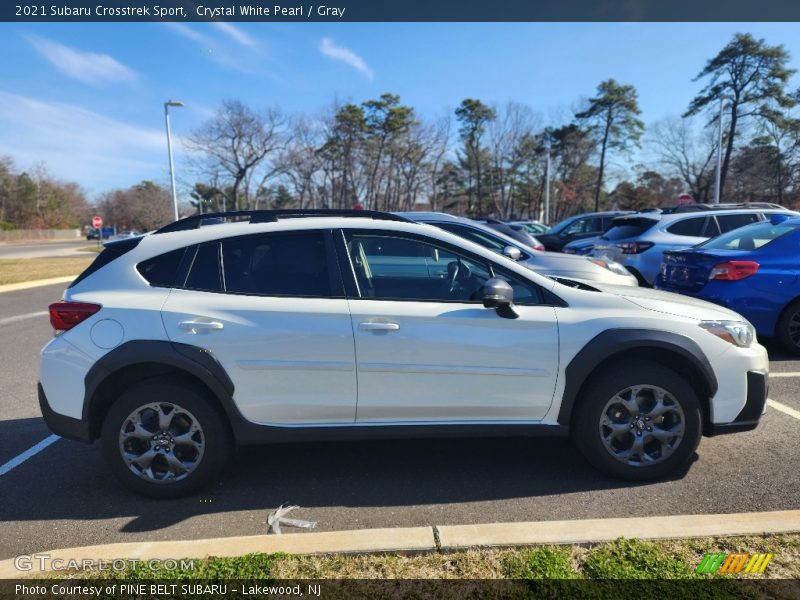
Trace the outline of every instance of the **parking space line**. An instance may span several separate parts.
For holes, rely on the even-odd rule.
[[[800,372],[770,372],[769,375],[770,378],[783,378],[800,377]]]
[[[49,314],[48,311],[36,311],[38,312],[29,313],[0,319],[0,325],[4,325],[15,322],[28,319],[33,318],[44,316]]]
[[[62,438],[56,434],[52,434],[37,444],[0,466],[0,476],[3,476],[27,460]]]
[[[790,407],[778,402],[768,398],[767,402],[768,406],[793,417],[800,420],[800,412]]]

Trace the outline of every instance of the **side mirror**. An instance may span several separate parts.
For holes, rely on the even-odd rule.
[[[513,306],[513,290],[510,284],[504,280],[499,278],[491,278],[484,283],[483,290],[483,305],[487,308],[494,308],[500,317],[514,319],[520,317]]]
[[[516,247],[510,245],[503,248],[503,255],[515,261],[519,261],[521,259],[522,255],[521,251]]]

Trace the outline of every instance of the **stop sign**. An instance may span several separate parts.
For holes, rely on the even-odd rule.
[[[103,221],[103,220],[99,215],[95,215],[92,219],[92,226],[97,229],[98,228],[102,227]]]

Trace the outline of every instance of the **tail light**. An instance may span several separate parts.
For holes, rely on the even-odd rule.
[[[621,250],[621,253],[629,255],[634,254],[639,254],[651,248],[654,244],[653,242],[624,242],[615,245]]]
[[[715,265],[712,269],[709,275],[709,280],[737,281],[754,275],[759,270],[759,263],[752,261],[741,261],[733,260]]]
[[[96,313],[101,309],[101,305],[91,303],[60,301],[49,305],[50,322],[53,328],[58,332],[62,332],[67,331],[74,327]]]
[[[538,251],[545,251],[545,247],[543,244],[539,243],[532,246],[533,250]]]

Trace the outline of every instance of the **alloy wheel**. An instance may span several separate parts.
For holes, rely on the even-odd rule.
[[[662,388],[650,385],[634,385],[621,390],[608,400],[600,416],[599,431],[604,447],[615,459],[629,466],[644,467],[657,464],[668,458],[680,444],[685,432],[686,422],[683,410],[680,405],[670,393]]]

